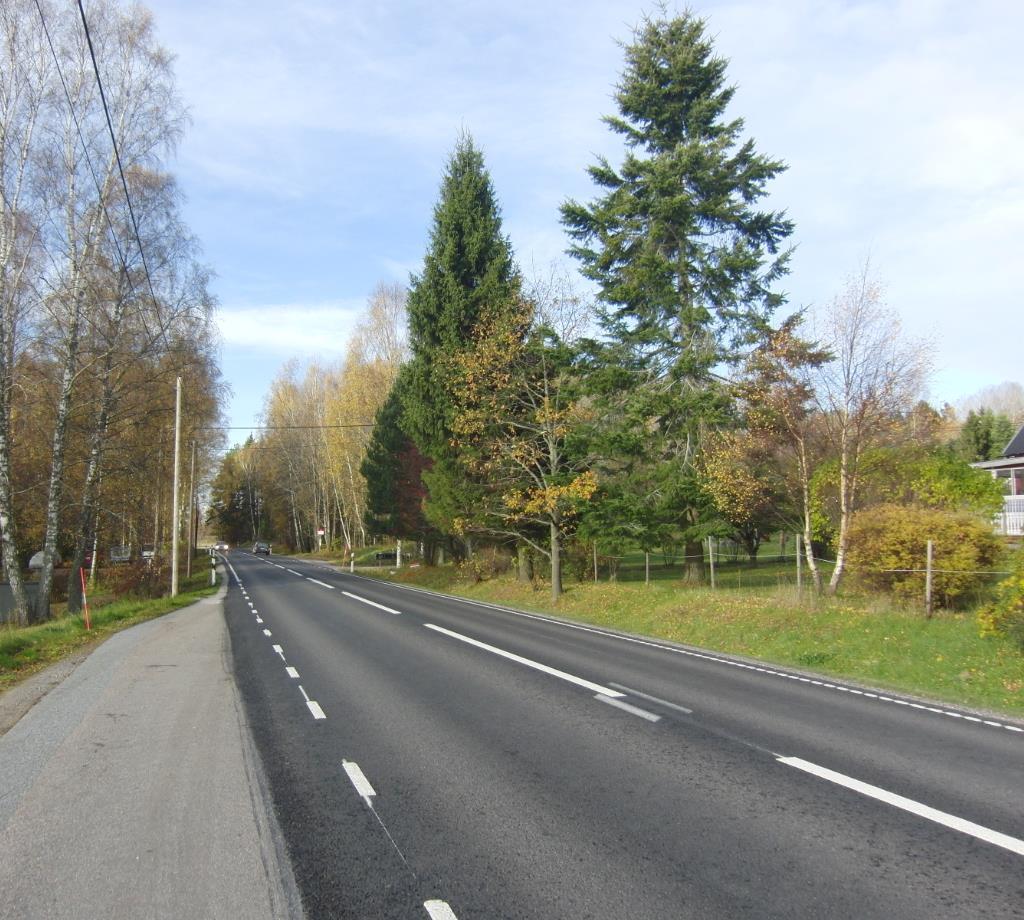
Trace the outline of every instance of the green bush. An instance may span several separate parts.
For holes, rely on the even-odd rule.
[[[851,523],[848,557],[849,573],[859,583],[874,590],[885,591],[906,599],[923,599],[925,591],[926,546],[929,539],[933,541],[933,598],[941,606],[952,607],[985,582],[986,576],[979,573],[996,569],[1003,553],[1002,544],[992,531],[990,523],[968,514],[911,506],[884,504],[858,511]]]
[[[1024,551],[1017,551],[1012,574],[996,587],[996,601],[978,611],[978,620],[982,636],[1005,635],[1024,653]]]

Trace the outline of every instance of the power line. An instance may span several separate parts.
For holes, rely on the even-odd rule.
[[[374,427],[374,423],[345,423],[341,424],[311,425],[249,426],[196,426],[191,430],[219,430],[223,431],[240,430],[246,431],[255,430],[306,430],[337,429]]]
[[[85,34],[103,107],[115,157],[132,225],[150,292],[156,307],[158,301],[149,270],[124,172],[115,134],[99,70],[82,0],[78,0],[78,5]]]

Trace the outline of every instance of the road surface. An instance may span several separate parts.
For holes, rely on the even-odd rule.
[[[308,917],[513,918],[905,918],[1024,917],[1024,731],[1019,724],[663,643],[448,598],[354,576],[315,563],[235,552],[227,556],[233,574],[225,604],[235,672]]]

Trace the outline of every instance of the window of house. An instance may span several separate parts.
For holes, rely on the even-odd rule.
[[[995,470],[995,475],[1001,486],[1005,495],[1013,495],[1013,481],[1011,477],[1011,470],[1007,469],[1001,469],[996,471]]]
[[[1013,494],[1017,496],[1024,496],[1024,467],[1021,467],[1012,469],[1013,490]]]

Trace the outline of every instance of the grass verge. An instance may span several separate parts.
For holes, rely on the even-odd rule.
[[[879,596],[851,595],[834,598],[817,598],[805,591],[801,596],[790,586],[719,589],[684,587],[679,582],[571,584],[557,605],[552,603],[546,589],[536,590],[507,576],[469,585],[451,567],[421,568],[392,573],[387,568],[363,573],[479,600],[555,615],[572,620],[751,658],[980,709],[1024,717],[1024,657],[1006,640],[981,637],[972,613],[940,613],[928,621],[918,610],[903,610]]]
[[[86,632],[83,615],[61,616],[46,623],[26,627],[0,626],[0,690],[7,688],[54,662],[66,657],[88,645],[95,644],[120,630],[178,609],[215,592],[217,587],[210,587],[208,573],[199,573],[182,582],[179,595],[174,598],[140,599],[134,598],[115,601],[90,609],[92,629]]]

